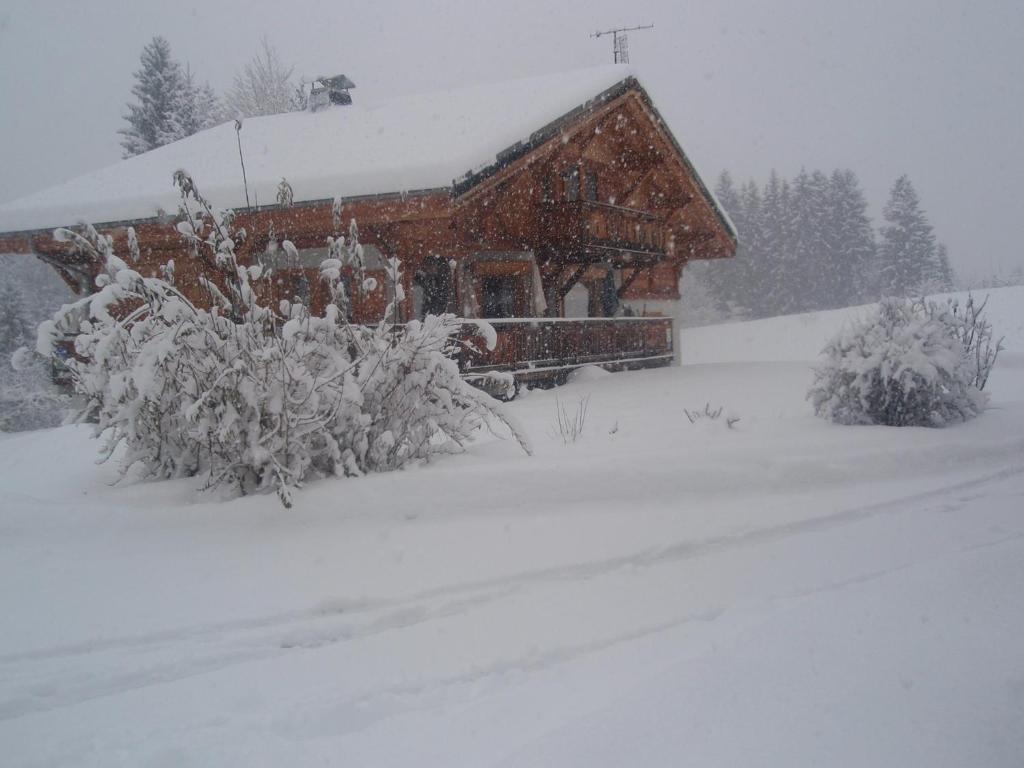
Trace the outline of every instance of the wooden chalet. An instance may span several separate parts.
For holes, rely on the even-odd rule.
[[[245,120],[239,132],[231,122],[0,207],[0,253],[31,253],[54,267],[75,292],[92,291],[96,274],[51,235],[53,228],[87,220],[113,235],[119,253],[126,253],[128,227],[135,229],[142,254],[140,271],[154,273],[171,258],[176,262],[176,284],[198,304],[206,299],[174,224],[177,202],[171,180],[176,168],[188,169],[203,194],[219,207],[232,207],[249,234],[239,257],[273,268],[272,298],[300,298],[319,310],[327,298],[317,272],[340,203],[344,222],[356,218],[371,274],[379,279],[376,292],[351,296],[354,321],[379,321],[387,301],[382,258],[400,257],[406,281],[405,319],[441,312],[491,320],[499,335],[496,348],[460,361],[469,377],[493,370],[512,370],[518,379],[555,378],[588,363],[617,368],[668,364],[675,354],[671,315],[682,269],[689,260],[729,257],[736,249],[736,233],[633,73],[619,66],[420,96],[363,107],[347,93],[354,85],[345,77],[321,79],[321,88],[344,82],[344,94],[328,94],[319,110]],[[297,262],[279,246],[287,238],[299,249]],[[291,186],[291,200],[277,198],[282,178]],[[238,141],[246,164],[247,184],[242,183]]]

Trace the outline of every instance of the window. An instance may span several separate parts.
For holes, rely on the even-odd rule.
[[[597,201],[598,197],[598,188],[597,175],[595,171],[587,171],[585,178],[584,193],[586,201]]]
[[[515,317],[521,289],[521,279],[516,275],[496,275],[483,277],[481,283],[483,303],[482,309],[484,317],[494,319]]]
[[[427,314],[439,315],[449,311],[449,306],[453,297],[453,287],[451,269],[446,260],[433,254],[425,259],[421,268],[414,276],[413,282],[414,294],[414,308],[419,319],[423,319]]]
[[[294,297],[295,301],[309,307],[311,296],[310,285],[307,277],[303,271],[299,276],[295,283],[295,292]]]
[[[542,179],[541,194],[542,202],[547,203],[553,202],[554,198],[552,186],[552,178],[546,174]]]
[[[566,195],[566,199],[571,202],[580,200],[580,178],[579,167],[573,169],[565,175]]]

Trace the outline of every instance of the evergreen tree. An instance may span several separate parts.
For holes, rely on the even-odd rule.
[[[720,175],[715,187],[715,194],[718,202],[732,220],[737,232],[739,243],[736,255],[731,259],[722,260],[707,270],[707,286],[713,296],[722,314],[727,317],[742,317],[748,315],[748,309],[742,301],[743,290],[740,281],[743,270],[739,265],[745,259],[746,253],[744,244],[747,230],[747,225],[740,196],[728,171],[723,171]]]
[[[948,250],[945,244],[939,243],[936,249],[936,255],[935,274],[929,292],[936,292],[941,293],[953,291],[955,287],[955,276],[948,255]]]
[[[129,125],[118,132],[123,136],[121,143],[126,158],[151,150],[167,142],[175,133],[175,112],[184,99],[185,81],[180,65],[171,58],[170,44],[163,38],[156,36],[144,47],[140,58],[141,68],[133,74],[136,81],[131,92],[138,102],[127,104],[128,112],[124,117]]]
[[[827,248],[825,236],[829,188],[827,177],[819,171],[808,174],[804,169],[793,181],[790,223],[791,229],[791,249],[786,258],[782,272],[786,289],[781,295],[783,303],[779,310],[785,314],[819,309],[824,305],[823,296],[827,292],[831,279],[823,265]]]
[[[298,94],[298,89],[291,79],[295,67],[286,67],[280,60],[274,47],[264,38],[259,52],[253,57],[235,77],[232,87],[225,96],[225,114],[232,119],[277,114],[304,108],[304,90],[301,100]]]
[[[786,223],[789,200],[788,182],[781,180],[776,171],[772,170],[762,194],[762,245],[763,257],[760,311],[766,315],[776,314],[778,306],[782,303],[779,296],[785,289],[785,280],[781,272],[784,257],[789,247]]]
[[[919,295],[928,290],[929,285],[937,270],[937,250],[933,229],[920,205],[918,196],[910,180],[906,175],[902,175],[895,182],[883,211],[886,224],[881,230],[881,242],[879,250],[880,265],[879,271],[882,294],[890,296],[908,296]]]
[[[737,261],[737,304],[745,308],[751,316],[757,317],[762,316],[764,309],[766,289],[765,239],[764,234],[765,224],[762,199],[760,189],[754,181],[750,180],[743,187],[740,194],[740,207],[742,214],[744,232],[741,236],[742,253]]]
[[[182,86],[177,93],[170,118],[168,132],[161,137],[161,144],[169,143],[194,134],[197,132],[216,125],[221,111],[219,101],[208,83],[201,86],[196,83],[190,69],[186,68],[183,75]]]
[[[740,209],[740,203],[739,194],[730,173],[726,170],[721,172],[715,187],[715,195],[719,203],[726,211],[731,219],[734,213],[738,213]]]
[[[832,276],[828,306],[838,308],[852,305],[875,298],[875,279],[872,273],[874,267],[876,248],[874,231],[867,213],[868,204],[853,170],[835,170],[830,179],[829,206],[826,233],[828,244],[827,252],[830,262],[828,266]]]

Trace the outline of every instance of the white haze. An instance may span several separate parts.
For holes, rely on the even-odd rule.
[[[905,172],[914,180],[940,239],[949,245],[955,267],[969,278],[1024,265],[1024,254],[1010,226],[1020,209],[1024,150],[1018,136],[1024,95],[1024,3],[1000,0],[982,3],[866,0],[856,3],[739,0],[731,2],[538,2],[498,3],[464,2],[343,4],[310,0],[235,3],[5,2],[0,8],[0,166],[3,170],[2,202],[115,161],[121,157],[117,133],[142,45],[157,33],[168,38],[175,55],[221,92],[266,35],[301,76],[345,72],[357,82],[356,99],[369,99],[607,63],[611,57],[611,39],[588,37],[596,28],[654,22],[655,28],[631,36],[631,58],[682,143],[708,177],[727,167],[738,177],[764,179],[773,166],[786,176],[807,168],[850,167],[859,173],[876,215],[895,176]]]

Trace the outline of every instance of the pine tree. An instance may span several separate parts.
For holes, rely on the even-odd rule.
[[[201,86],[196,83],[190,69],[186,68],[183,75],[181,87],[172,106],[172,111],[167,133],[161,136],[161,145],[187,137],[217,124],[220,112],[219,101],[208,83]]]
[[[927,292],[932,293],[944,293],[954,290],[955,284],[955,276],[949,259],[947,246],[942,243],[938,243],[936,250],[936,257],[934,267],[934,273],[931,280],[931,284],[927,288]]]
[[[791,246],[791,233],[789,223],[791,215],[791,196],[788,181],[782,179],[773,169],[764,188],[762,210],[762,244],[763,256],[760,310],[763,317],[779,314],[788,303],[789,279],[786,273],[787,259]]]
[[[831,280],[823,263],[827,245],[825,237],[829,188],[828,179],[820,170],[809,174],[804,169],[793,181],[791,224],[791,250],[787,257],[784,270],[787,289],[783,295],[785,302],[780,308],[783,313],[791,313],[819,309],[827,304],[826,296]]]
[[[928,290],[931,279],[936,273],[937,251],[933,229],[920,205],[920,200],[908,176],[902,175],[895,182],[883,211],[884,218],[887,223],[881,230],[881,242],[879,250],[881,292],[889,296],[908,296],[919,295]]]
[[[827,254],[829,259],[828,268],[833,277],[829,297],[829,306],[837,308],[852,305],[875,298],[875,279],[873,275],[876,247],[874,231],[867,213],[868,204],[853,170],[837,170],[830,177],[829,204],[826,233],[828,244]]]
[[[136,82],[131,91],[138,103],[128,103],[128,113],[123,116],[129,125],[118,131],[123,137],[121,143],[126,158],[151,150],[166,143],[175,133],[175,112],[184,99],[185,81],[180,65],[172,59],[169,43],[163,38],[156,36],[144,47],[140,58],[141,68],[134,73]]]
[[[763,316],[765,300],[765,227],[763,204],[760,190],[757,183],[750,179],[743,187],[740,194],[740,206],[742,213],[744,231],[741,244],[742,251],[736,265],[737,294],[736,298],[737,304],[745,308],[750,316],[755,317]]]
[[[718,202],[730,217],[737,231],[739,246],[733,258],[720,261],[710,265],[707,271],[707,286],[724,316],[733,318],[749,316],[749,309],[744,302],[744,290],[741,284],[743,269],[742,265],[746,257],[746,237],[749,230],[741,198],[728,171],[722,171],[714,189]]]
[[[297,87],[291,80],[294,67],[286,67],[280,60],[276,51],[264,37],[259,51],[235,77],[232,87],[224,97],[226,115],[231,119],[277,114],[304,108],[297,95]]]

